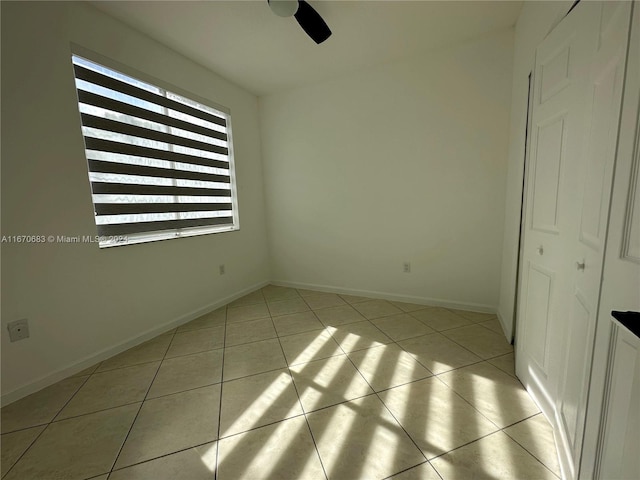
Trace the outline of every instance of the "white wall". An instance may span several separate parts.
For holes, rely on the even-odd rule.
[[[232,109],[232,113],[241,231],[99,250],[96,244],[2,244],[2,393],[5,401],[57,380],[60,375],[88,362],[96,354],[181,318],[201,308],[208,307],[270,278],[263,204],[262,170],[256,97],[89,6],[73,2],[2,2],[2,235],[96,235],[70,56],[70,41]],[[31,339],[9,344],[5,323],[21,318],[29,318]],[[218,264],[226,264],[226,276],[218,276]]]
[[[528,95],[528,76],[534,65],[536,47],[553,27],[566,13],[573,2],[568,0],[560,1],[525,1],[516,26],[514,52],[509,148],[504,225],[504,235],[501,267],[500,296],[498,314],[508,338],[513,336],[514,309],[516,290],[516,277],[523,177],[525,144],[526,114]]]
[[[371,69],[317,85],[260,98],[260,114],[270,248],[274,281],[284,283],[321,286],[344,291],[363,291],[427,302],[496,310],[498,301],[511,92],[513,29],[507,29],[455,47]],[[402,273],[403,261],[411,262],[411,274]]]

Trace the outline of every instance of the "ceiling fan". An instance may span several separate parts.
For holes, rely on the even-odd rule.
[[[304,0],[267,0],[272,11],[277,15],[283,17],[294,16],[304,31],[318,44],[323,42],[330,37],[332,32],[322,18],[311,5]]]

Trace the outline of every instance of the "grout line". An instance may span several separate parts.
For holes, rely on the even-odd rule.
[[[270,318],[270,314],[267,316],[262,316],[254,318],[239,320],[230,321],[226,320],[225,327],[226,325],[230,325],[243,324],[252,321],[260,320],[264,320]]]
[[[49,427],[50,423],[45,425],[45,429],[44,427],[41,432],[38,434],[24,451],[16,460],[11,466],[2,476],[2,478],[3,478],[8,475],[11,470],[15,467],[24,456],[27,452],[35,443],[41,436],[48,427]],[[31,428],[35,428],[33,427],[28,427]],[[1,434],[4,435],[6,434]]]
[[[345,353],[345,354],[355,370],[363,379],[374,393],[373,393],[379,401],[399,426],[414,445],[420,454],[424,457],[426,462],[430,462],[426,456],[422,450],[417,444],[413,437],[409,434],[402,424],[391,411],[382,399],[377,391],[373,387],[364,375],[360,371],[357,366],[349,356],[347,352],[340,346],[340,347]]]
[[[182,358],[195,355],[211,352],[219,350],[221,350],[225,347],[217,347],[215,348],[199,351],[178,355],[163,358],[162,361],[169,360],[177,359],[178,358]]]
[[[483,439],[500,432],[504,433],[511,440],[518,445],[529,454],[537,461],[548,470],[557,478],[559,478],[554,471],[550,468],[541,460],[528,449],[508,434],[505,430],[513,426],[526,421],[536,416],[541,414],[541,412],[537,413],[513,423],[498,430],[482,436],[472,441],[466,443],[434,457],[430,459],[432,460],[444,456],[454,451],[462,448],[477,442]]]
[[[557,478],[559,478],[557,474],[539,458],[532,452],[514,438],[502,429],[503,433],[508,436],[508,438],[514,442],[518,445],[524,450],[528,453],[536,460],[548,470]],[[531,418],[533,417],[528,417]],[[519,423],[521,422],[516,422]]]
[[[13,430],[2,433],[0,436],[3,436],[27,430],[38,427],[46,426],[50,424],[52,422],[44,422],[35,425],[31,425],[26,427],[23,427]]]
[[[300,413],[289,417],[278,420],[273,421],[262,425],[252,427],[246,430],[241,431],[233,433],[234,434],[224,435],[220,436],[219,440],[223,440],[227,439],[260,429],[264,427],[272,426],[292,419],[298,418],[304,415],[304,413]]]
[[[375,395],[377,393],[374,391],[348,399],[343,400],[330,405],[328,405],[306,411],[303,406],[303,412],[307,415],[315,414],[321,411],[335,407],[341,405],[353,402],[353,401],[358,400]]]
[[[388,476],[383,478],[382,480],[391,480],[398,475],[399,475],[412,469],[417,468],[425,464],[430,464],[429,460],[425,460],[425,461],[407,468],[403,470],[396,472]]]
[[[48,422],[44,424],[38,425],[39,426],[45,425],[45,427],[33,440],[20,456],[16,460],[10,468],[6,471],[2,477],[3,478],[15,467],[24,456],[27,452],[44,433],[55,420],[58,416],[71,401],[79,391],[87,382],[91,375],[88,375],[81,384],[65,403],[58,411],[54,417]],[[36,428],[33,426],[22,429],[13,431],[15,432],[28,429],[29,428]],[[78,377],[69,377],[72,378],[82,378],[82,376]],[[14,433],[12,432],[7,432],[1,435],[9,433]]]
[[[52,419],[48,424],[52,423],[57,419],[60,414],[68,405],[78,393],[86,384],[91,376],[92,375],[90,375],[86,377],[82,383],[77,389],[71,396],[58,412]]]
[[[179,453],[187,451],[192,449],[201,447],[213,442],[211,441],[207,441],[202,443],[181,449],[142,461],[131,464],[121,468],[113,469],[110,473],[116,472],[136,466],[151,462],[155,460],[173,455]],[[94,477],[90,477],[91,479],[104,474],[99,474]]]
[[[227,309],[232,309],[251,306],[258,305],[262,303],[266,303],[266,300],[264,300],[264,295],[262,301],[256,301],[252,303],[241,304],[235,305],[228,304],[226,305]]]
[[[228,306],[225,306],[225,320],[223,332],[222,362],[221,368],[220,385],[218,412],[218,425],[216,435],[216,443],[215,447],[216,451],[216,456],[214,472],[214,480],[216,480],[218,475],[219,452],[220,436],[221,424],[223,392],[223,387],[225,370],[224,368],[226,352],[226,336],[228,320]],[[262,293],[262,289],[260,289],[261,295]]]
[[[502,430],[496,430],[496,431],[488,433],[468,442],[465,443],[440,454],[436,455],[428,460],[430,461],[430,462],[436,459],[444,456],[450,453],[477,442],[483,439],[500,432]]]
[[[103,412],[112,410],[123,407],[137,404],[143,402],[140,400],[138,400],[105,408],[102,408],[98,410],[93,411],[67,417],[57,420],[52,421],[51,423],[59,423],[67,420],[74,419]]]
[[[458,397],[464,402],[470,406],[477,414],[486,420],[494,426],[497,430],[489,434],[494,433],[497,431],[501,430],[501,427],[491,420],[474,405],[442,380],[436,374],[434,377],[444,386],[449,389],[452,393]]]
[[[289,363],[287,359],[281,342],[280,337],[276,337],[282,353],[293,387],[296,394],[297,400],[299,404],[307,426],[307,428],[312,440],[316,454],[321,466],[326,480],[328,477],[325,466],[317,446],[316,440],[312,430],[304,407],[302,404],[299,392],[296,383],[293,378],[293,376],[289,367]],[[273,317],[271,320],[275,330],[275,324],[273,321]]]
[[[151,380],[136,414],[122,443],[119,449],[115,459],[112,464],[107,477],[107,480],[109,479],[118,460],[122,452],[131,432],[142,409],[154,382],[157,377],[158,373],[175,337],[178,328],[174,329],[174,330],[170,341],[166,348],[164,355],[157,368],[152,380]]]

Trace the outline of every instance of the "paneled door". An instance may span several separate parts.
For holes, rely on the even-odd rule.
[[[617,151],[611,200],[608,233],[606,243],[600,306],[597,322],[594,355],[580,472],[579,478],[598,479],[640,478],[640,461],[638,451],[640,427],[637,394],[635,398],[631,392],[633,387],[633,377],[638,378],[640,367],[632,361],[625,361],[623,369],[615,374],[623,377],[626,383],[620,388],[628,389],[627,405],[619,403],[606,407],[602,400],[610,396],[606,388],[616,388],[608,382],[607,372],[611,330],[611,314],[612,310],[640,312],[640,4],[636,1],[633,6],[633,17],[627,62]],[[627,349],[616,353],[627,360],[631,352]],[[604,423],[608,411],[615,421]]]
[[[523,264],[518,314],[519,330],[517,341],[517,374],[555,425],[561,467],[566,478],[576,478],[582,450],[587,401],[591,372],[616,150],[631,8],[631,2],[580,2],[537,48],[534,75],[534,97],[523,240],[522,260]]]
[[[596,49],[600,10],[589,2],[583,2],[567,15],[538,47],[533,75],[533,92],[523,225],[522,231],[521,272],[517,317],[516,360],[517,375],[538,403],[548,418],[554,419],[559,380],[564,359],[561,354],[564,323],[570,312],[566,301],[571,297],[574,272],[568,269],[568,256],[579,226],[580,204],[576,199],[581,193],[579,181],[576,177],[581,169],[585,122],[588,109],[585,100],[587,90],[589,66]]]
[[[596,50],[589,64],[587,94],[585,98],[585,126],[581,142],[584,148],[574,175],[578,185],[574,213],[579,221],[578,229],[565,256],[565,266],[569,269],[571,296],[565,302],[570,309],[566,318],[563,365],[556,411],[560,437],[559,454],[568,478],[576,478],[581,453],[598,310],[613,176],[616,154],[622,93],[624,80],[631,7],[631,2],[607,1],[593,5],[601,10],[599,22],[595,31],[597,38]]]

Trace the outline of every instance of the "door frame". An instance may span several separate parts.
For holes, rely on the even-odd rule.
[[[533,70],[528,73],[528,91],[526,112],[525,133],[521,197],[519,230],[518,239],[518,256],[516,264],[516,277],[514,308],[512,315],[513,320],[512,327],[512,336],[511,341],[514,345],[517,344],[518,324],[518,309],[520,294],[522,269],[523,251],[523,243],[526,207],[528,173],[529,161],[529,148],[532,113],[533,79]],[[514,347],[514,356],[517,350]]]
[[[582,446],[582,454],[578,467],[578,479],[592,479],[599,478],[599,470],[603,447],[602,442],[606,416],[606,399],[609,387],[607,374],[608,366],[611,361],[611,349],[612,325],[610,319],[610,306],[607,301],[603,301],[604,279],[607,268],[607,252],[611,250],[619,252],[620,257],[624,256],[623,245],[610,245],[610,225],[614,203],[613,198],[617,173],[619,168],[619,160],[621,135],[628,143],[631,136],[633,145],[631,154],[640,152],[640,94],[633,85],[629,88],[627,84],[631,76],[637,80],[640,75],[640,16],[640,2],[633,0],[631,4],[630,23],[627,39],[627,48],[620,116],[611,193],[605,240],[605,253],[594,342],[591,371],[585,420],[585,428]],[[640,161],[631,157],[631,168],[628,189],[632,191],[635,176],[640,175]],[[631,117],[635,123],[631,127],[632,133],[627,132],[623,133],[625,118],[628,122]],[[631,198],[627,197],[626,211]]]

